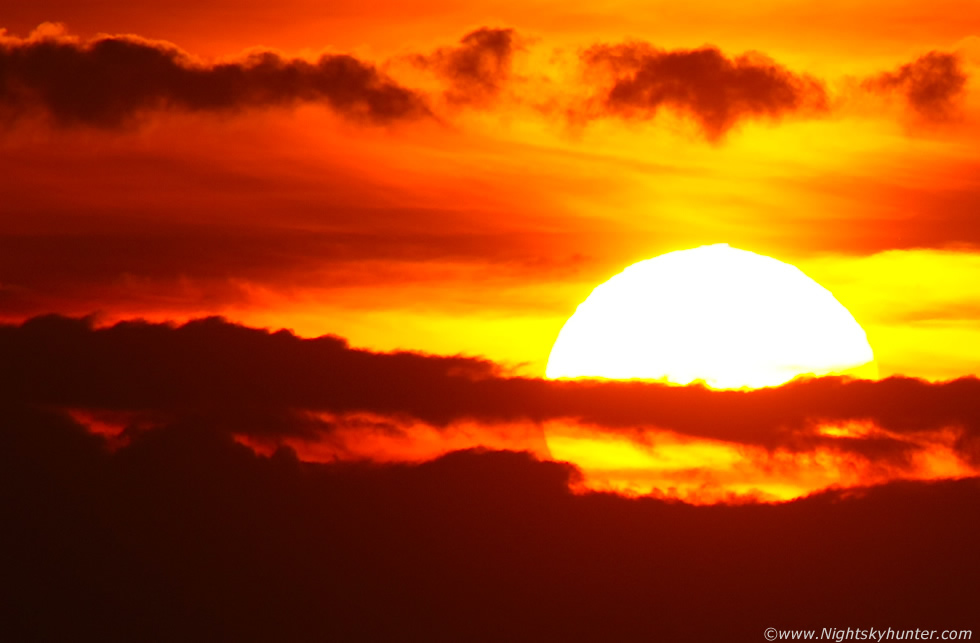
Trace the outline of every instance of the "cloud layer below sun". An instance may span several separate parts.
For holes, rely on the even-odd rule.
[[[787,499],[834,486],[856,486],[898,480],[974,476],[980,466],[980,411],[976,404],[980,383],[973,377],[935,385],[916,379],[893,378],[875,382],[830,378],[798,380],[780,387],[750,391],[724,391],[633,382],[597,381],[547,381],[510,376],[488,361],[407,353],[384,354],[352,349],[335,337],[303,340],[287,332],[268,333],[209,318],[179,327],[129,322],[100,329],[83,320],[47,316],[1,329],[0,342],[6,356],[2,389],[7,400],[58,410],[123,444],[144,429],[188,421],[236,438],[266,453],[287,444],[310,460],[422,461],[460,448],[485,447],[529,450],[540,457],[571,461],[584,470],[583,487],[658,494],[702,503],[740,498]]]
[[[18,591],[8,593],[6,632],[17,638],[71,639],[81,632],[108,641],[139,639],[150,628],[166,639],[303,640],[326,638],[360,641],[401,638],[538,641],[544,632],[567,641],[665,639],[696,642],[729,636],[749,642],[769,627],[818,628],[861,618],[882,628],[973,628],[975,574],[977,480],[920,483],[898,482],[875,488],[828,492],[784,505],[701,506],[604,494],[571,495],[574,469],[514,452],[461,451],[424,464],[302,463],[287,446],[265,457],[191,420],[133,433],[128,444],[109,452],[104,441],[60,414],[4,401],[0,440],[0,482],[7,490],[0,502],[10,522],[3,541],[14,552],[4,576]],[[65,618],[43,618],[44,610],[54,605]]]

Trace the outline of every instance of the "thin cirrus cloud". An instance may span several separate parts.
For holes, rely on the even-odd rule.
[[[121,126],[141,112],[163,108],[208,111],[219,111],[320,101],[346,117],[378,123],[423,116],[430,113],[422,96],[389,78],[371,64],[348,55],[327,54],[314,61],[285,58],[273,52],[254,53],[237,62],[198,64],[186,53],[169,43],[153,42],[132,36],[106,36],[83,42],[57,34],[42,34],[28,39],[0,39],[0,113],[13,118],[41,107],[62,125]]]
[[[197,293],[214,303],[236,300],[243,294],[235,284],[247,283],[276,288],[333,287],[409,282],[417,276],[404,268],[438,261],[464,263],[488,262],[545,268],[541,262],[534,264],[529,239],[514,234],[506,235],[492,228],[469,234],[447,231],[440,234],[408,229],[396,236],[371,230],[332,230],[269,228],[253,225],[156,225],[149,223],[111,231],[89,229],[80,234],[48,232],[0,235],[0,269],[5,277],[0,287],[0,304],[7,315],[68,308],[87,312],[99,305],[139,300],[166,292],[177,294],[183,284],[193,283]],[[430,222],[448,227],[446,214],[418,208],[395,210],[422,228]],[[329,213],[335,218],[359,216],[364,229],[381,217],[368,209],[337,208]],[[385,262],[403,269],[375,270],[370,274],[351,271],[368,262]],[[46,223],[65,225],[55,216],[37,216]],[[131,289],[118,275],[127,275],[137,287]]]
[[[318,428],[306,418],[290,423],[291,412],[364,413],[393,418],[411,418],[444,429],[465,420],[491,424],[570,419],[601,431],[626,434],[644,426],[688,436],[776,450],[803,451],[829,446],[873,460],[892,460],[909,450],[917,438],[954,431],[953,449],[963,461],[980,465],[980,411],[976,404],[980,383],[975,377],[935,384],[905,377],[866,382],[827,378],[796,381],[781,387],[751,391],[714,391],[699,387],[673,387],[641,382],[555,381],[510,377],[492,362],[464,357],[440,357],[411,353],[384,354],[350,348],[339,338],[300,339],[285,330],[275,333],[243,327],[215,318],[174,326],[130,321],[97,330],[87,321],[54,316],[32,319],[19,326],[0,326],[0,348],[7,357],[0,377],[4,398],[51,407],[145,413],[171,417],[208,417],[210,424],[232,432],[269,438],[312,435]],[[881,433],[842,439],[821,433],[821,424],[872,422]]]

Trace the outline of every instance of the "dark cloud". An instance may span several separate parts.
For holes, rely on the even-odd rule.
[[[60,124],[117,127],[147,109],[175,109],[213,111],[294,104],[300,102],[322,102],[344,116],[379,123],[427,115],[428,111],[422,96],[392,81],[372,65],[347,55],[325,55],[314,61],[287,59],[271,52],[254,53],[240,61],[210,64],[199,63],[173,45],[126,36],[101,37],[85,43],[59,36],[0,40],[0,114],[12,118],[43,108]]]
[[[832,491],[783,505],[704,506],[596,494],[574,495],[567,488],[576,471],[565,465],[536,461],[524,453],[467,451],[416,466],[302,464],[288,448],[266,458],[190,421],[136,434],[129,445],[113,452],[63,415],[8,402],[0,405],[0,545],[4,554],[2,636],[12,641],[545,641],[760,641],[766,628],[831,628],[976,628],[976,580],[980,575],[977,479],[936,483],[895,483],[867,490]]]
[[[483,27],[463,36],[458,46],[442,48],[430,55],[416,57],[417,62],[432,69],[447,82],[446,97],[453,103],[482,104],[498,95],[511,77],[513,56],[521,47],[518,36],[513,29]]]
[[[961,66],[961,61],[956,54],[932,51],[907,64],[903,65],[893,72],[886,72],[864,81],[863,85],[867,89],[881,93],[898,93],[907,101],[908,105],[924,118],[938,121],[945,120],[953,114],[964,94],[967,79],[967,75]]]
[[[306,435],[330,428],[296,412],[315,411],[339,414],[362,412],[393,418],[412,418],[443,428],[467,419],[485,423],[536,422],[568,418],[610,431],[631,432],[641,427],[671,430],[685,435],[777,449],[806,451],[825,444],[869,458],[891,459],[910,448],[900,436],[919,437],[949,430],[958,431],[957,449],[964,458],[975,458],[980,437],[980,380],[969,378],[935,384],[905,377],[863,382],[831,377],[796,381],[780,387],[747,391],[715,391],[699,387],[675,387],[643,382],[591,381],[554,381],[509,377],[491,362],[463,357],[440,357],[409,353],[380,354],[351,348],[338,338],[301,339],[285,331],[271,333],[210,318],[177,327],[133,321],[95,330],[88,321],[51,316],[30,320],[19,326],[0,326],[0,354],[5,356],[0,375],[0,397],[50,407],[146,412],[169,418],[203,418],[227,431],[266,437]],[[869,421],[890,434],[844,440],[819,433],[819,422]]]
[[[40,33],[26,39],[0,38],[0,118],[11,119],[43,110],[58,123],[116,127],[149,110],[225,111],[320,101],[346,117],[378,123],[431,115],[425,96],[396,82],[370,63],[342,54],[327,54],[314,61],[285,57],[270,51],[253,53],[235,62],[203,63],[172,44],[129,36],[102,36],[86,42],[57,33]],[[760,53],[752,52],[730,58],[713,46],[687,50],[661,50],[643,42],[614,45],[597,44],[580,54],[592,80],[599,80],[596,98],[573,110],[588,119],[610,115],[651,119],[663,108],[691,116],[709,139],[717,140],[742,120],[758,118],[776,119],[791,113],[828,110],[828,99],[823,83],[809,75],[795,73]],[[513,77],[513,56],[524,47],[515,29],[482,27],[464,36],[459,43],[412,59],[439,75],[450,103],[485,105],[498,96]],[[912,108],[928,119],[941,120],[951,116],[964,92],[967,76],[955,54],[933,51],[900,68],[862,81],[865,88],[876,92],[901,94]]]
[[[596,45],[583,52],[582,58],[590,71],[603,73],[610,82],[599,95],[598,114],[653,118],[661,108],[669,108],[692,117],[710,139],[717,139],[742,120],[749,118],[774,118],[806,109],[824,110],[827,106],[826,93],[821,83],[809,76],[796,74],[760,54],[750,53],[730,59],[713,46],[690,50],[664,51],[643,43]]]

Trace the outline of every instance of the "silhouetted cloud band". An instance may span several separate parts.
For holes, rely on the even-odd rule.
[[[199,64],[173,45],[126,36],[103,37],[84,43],[69,38],[51,37],[0,41],[0,112],[12,117],[37,108],[47,110],[58,123],[115,127],[142,111],[166,107],[213,111],[320,101],[346,116],[373,122],[386,122],[428,114],[423,96],[392,81],[372,65],[348,55],[324,55],[314,62],[284,58],[273,52],[254,53],[237,62]]]
[[[899,377],[878,381],[853,381],[832,377],[797,381],[775,388],[746,391],[715,391],[697,386],[675,387],[643,382],[591,381],[552,381],[505,376],[492,362],[462,357],[442,357],[408,353],[384,354],[350,348],[339,338],[301,339],[285,331],[270,333],[210,318],[178,327],[131,321],[96,330],[86,321],[50,316],[0,328],[0,352],[6,356],[0,382],[3,397],[46,406],[153,412],[168,417],[208,417],[211,423],[233,432],[263,435],[306,435],[317,429],[305,420],[290,419],[293,410],[372,414],[411,418],[442,427],[465,420],[493,423],[522,421],[539,422],[567,418],[619,432],[648,427],[674,431],[681,434],[777,449],[806,450],[829,440],[818,432],[818,424],[867,421],[898,436],[953,430],[960,432],[955,447],[968,461],[980,462],[980,381],[973,377],[937,384]],[[890,454],[895,447],[886,437],[833,442],[869,456]]]

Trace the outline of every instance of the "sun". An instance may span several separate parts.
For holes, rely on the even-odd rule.
[[[552,349],[546,371],[547,378],[588,377],[659,380],[683,385],[699,380],[713,388],[753,388],[780,385],[801,374],[824,375],[846,373],[871,378],[878,376],[873,353],[863,329],[849,312],[831,293],[794,266],[773,258],[719,244],[664,254],[632,265],[596,288],[563,326]]]

